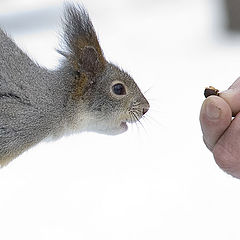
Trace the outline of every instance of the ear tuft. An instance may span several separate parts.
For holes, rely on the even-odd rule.
[[[64,48],[64,50],[58,50],[58,52],[64,56],[68,61],[71,65],[74,71],[80,72],[84,71],[92,74],[96,74],[104,69],[106,62],[95,31],[91,21],[87,12],[84,8],[79,5],[65,4],[65,12],[63,22],[63,32],[62,36]]]

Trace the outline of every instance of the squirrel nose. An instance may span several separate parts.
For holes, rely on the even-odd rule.
[[[147,113],[149,109],[150,108],[143,108],[143,115]]]

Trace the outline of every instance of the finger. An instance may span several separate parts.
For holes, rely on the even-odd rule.
[[[238,88],[239,90],[240,86],[240,77],[238,78],[234,81],[234,83],[228,88],[231,89]]]
[[[223,98],[229,105],[232,111],[234,117],[239,111],[240,113],[240,78],[238,78],[230,87],[229,89],[220,93],[219,96]]]
[[[215,96],[211,96],[204,100],[200,113],[200,121],[203,134],[203,138],[206,145],[211,151],[218,140],[231,123],[232,115],[231,109],[227,103],[222,99],[219,97]]]
[[[229,127],[224,133],[216,144],[214,148],[213,149],[213,153],[216,163],[225,171],[235,177],[240,178],[240,112],[234,119]]]

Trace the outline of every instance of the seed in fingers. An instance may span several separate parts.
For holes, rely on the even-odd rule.
[[[205,87],[204,94],[204,95],[206,98],[212,95],[219,96],[219,90],[211,86],[210,86],[206,88]]]

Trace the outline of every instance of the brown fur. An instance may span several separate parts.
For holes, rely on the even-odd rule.
[[[76,82],[75,83],[74,91],[72,93],[72,99],[75,100],[79,100],[84,94],[84,90],[85,90],[88,83],[88,77],[86,73],[82,73],[81,75],[77,74],[75,78]]]

